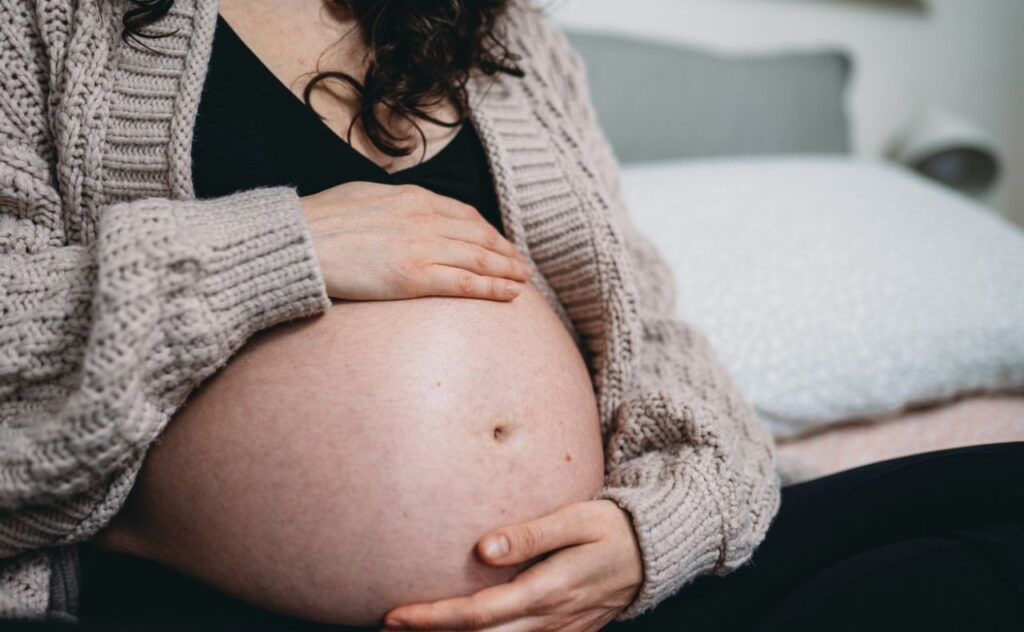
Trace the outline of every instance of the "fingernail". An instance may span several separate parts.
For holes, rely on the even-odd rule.
[[[398,629],[396,630],[409,629],[405,622],[395,619],[391,619],[389,618],[385,620],[385,625],[387,629]]]
[[[508,554],[510,547],[507,537],[503,536],[492,538],[485,544],[485,552],[490,557],[500,557]]]
[[[506,289],[509,294],[518,294],[520,290],[520,285],[513,282],[506,282]]]

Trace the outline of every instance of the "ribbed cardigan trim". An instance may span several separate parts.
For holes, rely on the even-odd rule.
[[[159,25],[160,30],[173,32],[170,36],[142,40],[154,53],[140,46],[123,45],[118,35],[121,11],[114,10],[111,3],[102,4],[112,28],[111,39],[119,45],[113,49],[111,75],[112,83],[107,110],[101,178],[104,183],[104,203],[108,204],[151,196],[175,199],[194,199],[191,152],[195,119],[202,87],[209,61],[219,3],[211,0],[177,0]]]
[[[624,273],[615,264],[629,259],[624,251],[612,260],[599,260],[592,235],[615,231],[609,214],[580,196],[581,188],[570,181],[560,163],[565,158],[557,152],[553,139],[543,132],[551,127],[539,115],[513,78],[499,77],[494,80],[502,89],[492,89],[484,101],[478,102],[471,115],[490,160],[504,220],[513,241],[535,264],[543,283],[553,292],[542,291],[554,310],[572,323],[570,329],[582,344],[598,397],[598,405],[602,428],[607,431],[626,384],[631,379],[633,354],[617,354],[620,345],[634,343],[640,333],[627,325],[639,322],[635,310],[635,300],[628,285],[618,281]],[[473,97],[482,93],[480,77],[471,83]],[[581,206],[592,212],[579,213]]]

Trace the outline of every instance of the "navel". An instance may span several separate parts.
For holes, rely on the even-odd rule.
[[[499,423],[494,426],[493,433],[492,432],[494,440],[500,443],[506,441],[510,435],[511,427],[507,424],[503,423]]]

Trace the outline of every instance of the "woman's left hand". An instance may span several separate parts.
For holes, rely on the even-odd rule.
[[[550,552],[548,557],[523,570],[509,582],[489,587],[470,596],[399,607],[388,612],[385,621],[386,629],[453,630],[480,630],[488,632],[539,632],[543,631],[596,632],[609,623],[632,602],[643,579],[642,558],[629,515],[609,499],[571,503],[552,513],[528,522],[502,527],[484,535],[477,543],[477,551],[482,560],[494,566],[516,565]],[[489,555],[487,545],[493,540],[499,541],[506,535],[510,548],[505,555]]]

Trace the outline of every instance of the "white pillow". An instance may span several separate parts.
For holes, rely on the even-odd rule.
[[[630,166],[623,170],[623,193],[636,226],[651,239],[668,260],[676,274],[679,316],[703,330],[744,393],[777,437],[791,436],[839,421],[888,415],[911,405],[943,401],[968,392],[990,392],[1024,388],[1024,231],[982,206],[899,167],[841,157],[806,156],[673,162]]]

